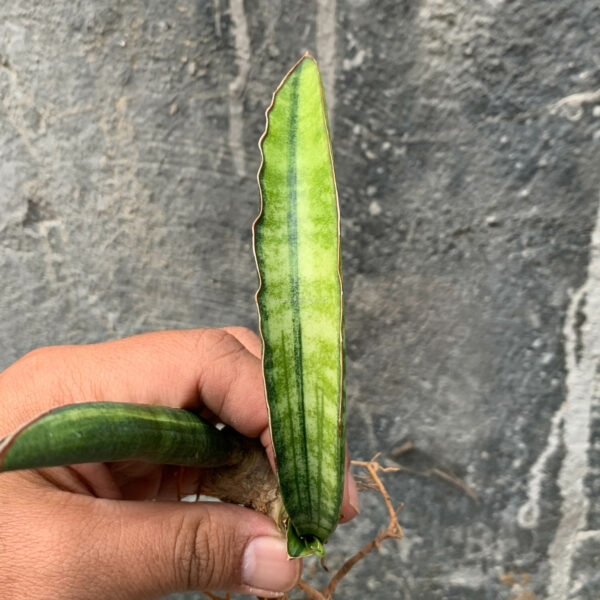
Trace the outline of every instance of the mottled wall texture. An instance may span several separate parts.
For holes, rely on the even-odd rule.
[[[600,8],[596,0],[313,0],[295,3],[279,0],[131,1],[13,0],[0,3],[0,367],[5,367],[32,348],[50,344],[95,342],[156,329],[241,324],[257,329],[253,295],[258,284],[251,250],[251,223],[257,213],[258,142],[271,93],[285,72],[306,49],[319,58],[329,95],[343,220],[348,349],[349,445],[354,458],[366,459],[381,450],[383,463],[403,469],[386,478],[395,501],[404,502],[405,540],[389,543],[361,563],[339,589],[339,598],[597,600],[600,595],[600,397],[598,372],[600,354]],[[376,494],[365,494],[361,516],[332,540],[328,561],[334,569],[351,548],[369,539],[385,522],[385,511]],[[415,444],[412,451],[398,452],[407,441]]]

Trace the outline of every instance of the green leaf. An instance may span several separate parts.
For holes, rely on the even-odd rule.
[[[0,472],[6,471],[92,462],[110,462],[128,460],[138,460],[152,463],[202,467],[214,467],[234,464],[240,461],[245,451],[244,438],[229,429],[219,430],[189,411],[159,406],[110,402],[93,402],[68,405],[47,412],[27,423],[14,433],[0,441]]]
[[[257,294],[260,328],[263,344],[263,371],[281,493],[290,521],[288,528],[289,553],[309,551],[317,554],[339,521],[344,484],[345,439],[344,352],[343,301],[341,263],[340,219],[326,106],[321,78],[315,59],[306,53],[285,77],[275,92],[267,113],[267,124],[260,145],[263,158],[258,177],[261,195],[261,211],[254,225],[254,245],[260,284]]]
[[[311,535],[301,536],[297,533],[293,524],[290,524],[287,533],[287,552],[290,557],[297,558],[307,556],[314,554],[321,557],[326,555],[323,544],[317,537]]]

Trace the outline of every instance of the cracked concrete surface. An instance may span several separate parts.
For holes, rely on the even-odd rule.
[[[448,599],[507,599],[598,600],[600,535],[600,404],[598,394],[600,271],[598,209],[600,185],[600,10],[595,1],[420,1],[317,0],[292,6],[279,0],[191,2],[93,2],[15,0],[0,6],[0,209],[0,369],[40,344],[93,342],[154,329],[240,324],[256,328],[254,267],[250,227],[258,209],[256,144],[264,125],[264,111],[280,78],[306,49],[321,60],[330,105],[342,212],[347,318],[349,447],[362,460],[381,450],[384,462],[406,468],[388,480],[393,497],[404,504],[405,541],[389,544],[357,566],[339,590],[339,598]],[[386,514],[374,496],[364,495],[361,517],[334,535],[327,560],[332,568],[382,526]],[[409,440],[416,445],[411,453],[394,452]]]

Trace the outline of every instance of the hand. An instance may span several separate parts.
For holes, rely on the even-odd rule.
[[[153,598],[184,590],[221,589],[273,598],[296,585],[301,573],[301,560],[288,560],[284,538],[270,519],[243,507],[213,502],[175,503],[179,492],[192,493],[199,474],[197,470],[130,462],[90,464],[0,474],[0,586],[3,598],[81,600],[104,598],[129,600]],[[272,452],[260,362],[260,341],[249,329],[233,328],[151,333],[97,345],[49,347],[33,351],[0,374],[0,438],[35,416],[59,405],[85,401],[121,401],[200,409],[250,437],[259,437],[272,457]],[[355,480],[347,473],[342,513],[347,521],[359,512]]]

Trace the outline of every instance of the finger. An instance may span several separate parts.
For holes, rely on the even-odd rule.
[[[345,472],[344,491],[341,510],[340,522],[344,523],[352,519],[360,513],[360,507],[356,482],[350,471],[350,457],[346,443],[345,460]]]
[[[259,337],[252,331],[243,327],[225,327],[224,330],[233,335],[253,354],[260,360],[262,356],[262,343]],[[270,429],[267,425],[260,435],[261,442],[266,451],[270,463],[274,471],[277,471],[275,456]]]
[[[356,482],[352,474],[348,470],[346,473],[343,502],[342,505],[340,522],[343,523],[349,521],[358,515],[360,511],[360,507]]]
[[[251,330],[249,328],[232,326],[223,328],[226,331],[235,337],[254,355],[259,358],[261,358],[262,344],[259,337]]]
[[[5,371],[0,382],[13,389],[20,402],[11,412],[18,424],[50,408],[74,402],[91,401],[118,401],[157,404],[176,407],[193,408],[203,404],[224,422],[250,437],[257,437],[268,427],[268,421],[260,360],[253,354],[233,335],[223,330],[209,329],[149,333],[115,341],[86,346],[60,346],[34,351]],[[36,386],[31,386],[31,380],[36,380]]]
[[[301,561],[288,559],[285,542],[270,519],[248,509],[220,503],[175,504],[167,503],[145,503],[93,500],[80,503],[79,531],[74,534],[73,545],[86,548],[86,553],[72,552],[80,558],[72,575],[74,588],[103,590],[103,596],[128,599],[156,597],[183,590],[219,589],[273,598],[292,588],[300,577]]]
[[[228,326],[223,328],[223,330],[232,335],[250,352],[258,358],[261,359],[261,342],[260,340],[253,331],[245,327],[235,326]],[[213,424],[219,423],[219,419],[208,409],[205,406],[199,415]]]

